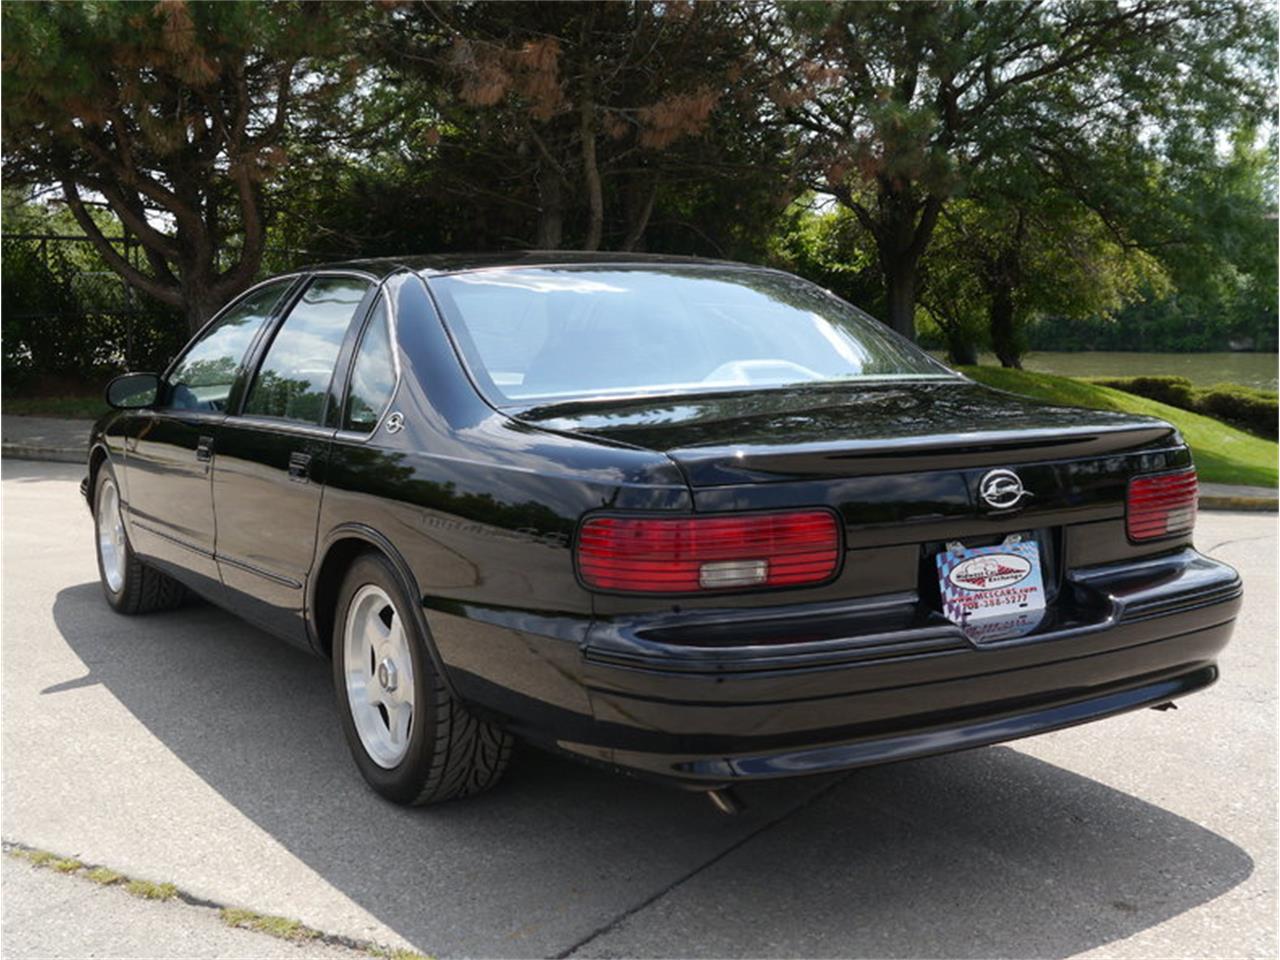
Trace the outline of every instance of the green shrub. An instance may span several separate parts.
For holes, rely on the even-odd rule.
[[[1189,379],[1177,376],[1139,376],[1127,378],[1091,378],[1090,382],[1140,396],[1183,409],[1195,410],[1195,389]]]
[[[1277,440],[1277,417],[1280,410],[1277,393],[1233,384],[1220,384],[1207,388],[1195,389],[1187,378],[1174,376],[1142,376],[1129,378],[1092,378],[1089,382],[1143,397],[1220,420],[1260,437]]]
[[[1252,389],[1232,384],[1221,384],[1198,391],[1196,395],[1196,411],[1227,422],[1256,435],[1277,440],[1277,419],[1280,408],[1276,393]]]
[[[98,386],[113,372],[124,368],[157,370],[180,349],[186,338],[186,323],[180,314],[139,294],[130,294],[119,277],[105,270],[83,270],[64,245],[50,241],[47,249],[37,240],[6,238],[0,248],[4,282],[0,290],[0,314],[3,318],[0,357],[5,396],[38,391],[49,377],[61,383],[79,380]]]

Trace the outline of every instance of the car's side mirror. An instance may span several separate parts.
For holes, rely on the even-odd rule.
[[[159,376],[153,373],[127,373],[116,377],[109,382],[105,391],[105,401],[114,409],[139,409],[153,406],[156,402],[159,394],[160,382]]]

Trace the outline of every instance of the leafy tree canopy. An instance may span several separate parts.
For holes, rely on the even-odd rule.
[[[188,3],[183,0],[151,2],[49,2],[4,4],[3,124],[6,183],[56,184],[81,229],[96,242],[101,257],[135,286],[164,303],[184,308],[192,326],[254,278],[263,254],[270,211],[264,194],[285,173],[294,141],[333,123],[337,97],[350,85],[354,65],[341,40],[357,7],[287,2]],[[132,265],[107,243],[89,207],[99,197],[145,248],[147,270]]]
[[[1044,170],[1068,179],[1076,174],[1068,158],[1113,154],[1120,143],[1131,153],[1130,171],[1138,158],[1164,157],[1169,163],[1198,162],[1178,147],[1193,135],[1204,139],[1271,111],[1275,13],[1261,5],[1137,0],[1118,2],[1057,1],[1042,3],[809,3],[758,8],[758,32],[779,75],[772,99],[801,134],[811,185],[832,195],[857,216],[876,246],[885,282],[887,319],[898,331],[912,336],[920,267],[945,205],[987,167],[1027,153],[1045,158]],[[1130,185],[1118,171],[1105,180],[1119,199]]]

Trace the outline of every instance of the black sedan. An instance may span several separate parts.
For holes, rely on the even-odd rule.
[[[999,742],[1167,702],[1213,683],[1242,598],[1238,574],[1192,548],[1198,485],[1189,449],[1168,423],[1122,414],[1050,406],[982,387],[948,369],[834,295],[783,272],[723,262],[628,255],[521,254],[364,261],[309,269],[260,283],[216,315],[163,374],[125,374],[107,388],[113,409],[93,429],[84,491],[94,515],[100,574],[108,603],[127,615],[173,607],[191,591],[332,662],[340,719],[360,770],[375,790],[402,804],[472,795],[500,778],[515,737],[624,770],[716,792],[738,781],[822,772]]]

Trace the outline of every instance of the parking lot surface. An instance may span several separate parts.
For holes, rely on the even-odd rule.
[[[1200,548],[1238,567],[1246,579],[1246,605],[1216,686],[1167,712],[1144,711],[1014,744],[828,777],[746,788],[746,813],[723,817],[704,799],[523,749],[498,790],[469,801],[413,811],[390,806],[367,789],[350,760],[336,720],[327,666],[204,604],[139,619],[113,615],[101,597],[92,547],[92,523],[77,490],[81,467],[7,460],[3,462],[3,838],[178,887],[208,901],[291,917],[328,933],[449,956],[1205,956],[1276,956],[1276,516],[1203,513],[1197,528]],[[4,947],[17,956],[23,943],[57,944],[57,924],[76,922],[47,884],[83,882],[54,875],[37,883],[6,883]]]

